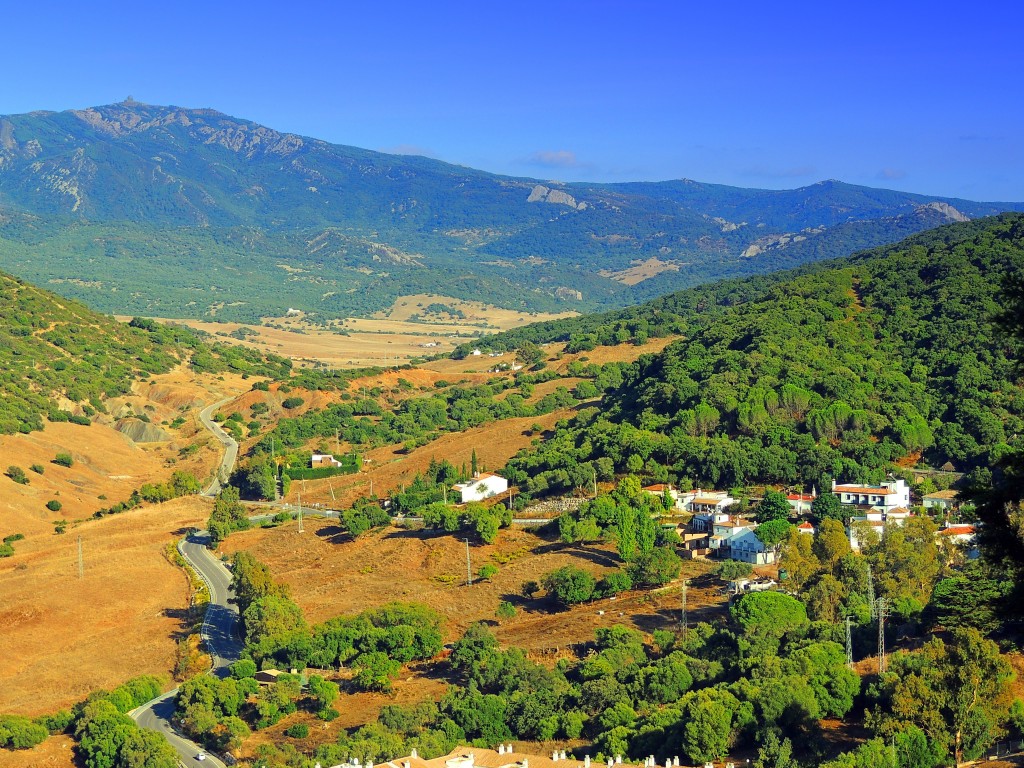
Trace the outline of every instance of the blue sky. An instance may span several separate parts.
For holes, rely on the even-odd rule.
[[[5,7],[0,114],[85,107],[133,98],[150,103],[213,108],[284,130],[371,149],[418,153],[494,172],[563,180],[618,181],[681,178],[752,187],[791,188],[826,179],[978,200],[1024,200],[1024,7],[1012,2],[733,2],[450,2],[410,3],[276,2],[55,3],[44,0]]]

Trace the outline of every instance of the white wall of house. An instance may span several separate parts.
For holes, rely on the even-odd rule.
[[[495,496],[508,490],[508,481],[503,477],[490,473],[476,475],[472,480],[454,485],[453,490],[460,493],[462,504],[474,501],[480,501]]]

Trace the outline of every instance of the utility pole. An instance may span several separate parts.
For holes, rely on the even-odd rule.
[[[594,498],[596,499],[598,495],[597,485],[596,478],[596,468],[592,467],[593,481],[593,490]]]
[[[471,564],[470,555],[469,540],[465,538],[466,548],[467,570],[467,586],[471,586],[472,584]]]
[[[688,580],[684,579],[682,583],[681,608],[681,621],[683,635],[685,639],[688,629],[687,602]]]
[[[443,502],[446,506],[447,504],[447,487],[446,482],[442,483],[443,497]]]
[[[77,541],[78,559],[78,576],[80,580],[84,577],[84,564],[83,557],[82,538],[80,534]]]
[[[298,496],[298,532],[302,533],[304,532],[302,512],[301,493]]]
[[[853,669],[853,652],[852,643],[851,616],[846,616],[846,647],[847,663],[850,669]]]
[[[879,675],[883,674],[886,668],[885,649],[885,620],[887,617],[887,611],[885,597],[877,599],[878,637],[878,671]]]
[[[872,571],[870,565],[868,565],[868,597],[870,609],[870,616],[872,619],[876,618],[876,604],[875,591]]]
[[[329,480],[329,485],[332,498],[332,502],[336,502],[336,499],[332,481]]]

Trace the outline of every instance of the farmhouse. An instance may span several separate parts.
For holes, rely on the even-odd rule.
[[[946,512],[954,510],[959,507],[958,493],[956,490],[951,489],[923,495],[923,505],[925,509],[935,509]]]
[[[472,480],[454,485],[452,489],[460,494],[462,504],[474,501],[480,501],[508,491],[508,480],[496,474],[484,472],[475,474]]]
[[[791,493],[787,494],[787,500],[794,513],[798,515],[810,513],[812,504],[817,495],[814,489],[811,494],[799,493]]]
[[[880,486],[858,485],[853,484],[839,485],[833,480],[832,487],[832,493],[837,496],[844,506],[853,507],[863,512],[876,511],[887,513],[898,508],[910,508],[910,488],[902,478],[888,480]]]
[[[342,463],[329,454],[325,454],[313,453],[311,457],[311,468],[337,467],[341,467]]]
[[[976,526],[968,524],[947,524],[944,528],[937,532],[937,537],[956,545],[964,550],[968,558],[975,559],[979,556],[979,551],[977,543]]]
[[[675,509],[682,512],[686,509],[684,501],[686,495],[681,493],[670,484],[661,483],[657,483],[641,488],[644,492],[657,497],[663,497],[667,493],[672,502]]]
[[[716,523],[730,520],[727,509],[737,501],[724,491],[704,490],[698,489],[684,494],[680,494],[680,501],[684,509],[693,512],[694,516],[691,522],[691,529],[695,532],[711,531]]]
[[[732,559],[750,563],[754,565],[767,565],[775,562],[776,554],[774,550],[767,548],[763,542],[759,539],[751,528],[745,526],[728,540],[729,550],[728,556]]]
[[[259,685],[271,685],[276,682],[277,678],[282,674],[284,674],[281,670],[273,669],[268,669],[255,672],[254,678]]]
[[[713,525],[712,534],[709,540],[709,547],[716,556],[727,558],[733,557],[731,553],[733,542],[748,532],[752,535],[756,524],[739,518],[731,518],[726,516],[724,520],[716,520]]]

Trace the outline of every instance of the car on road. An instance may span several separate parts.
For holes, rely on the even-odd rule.
[[[201,752],[194,757],[198,761],[204,761],[207,759],[207,755],[205,753]]]

